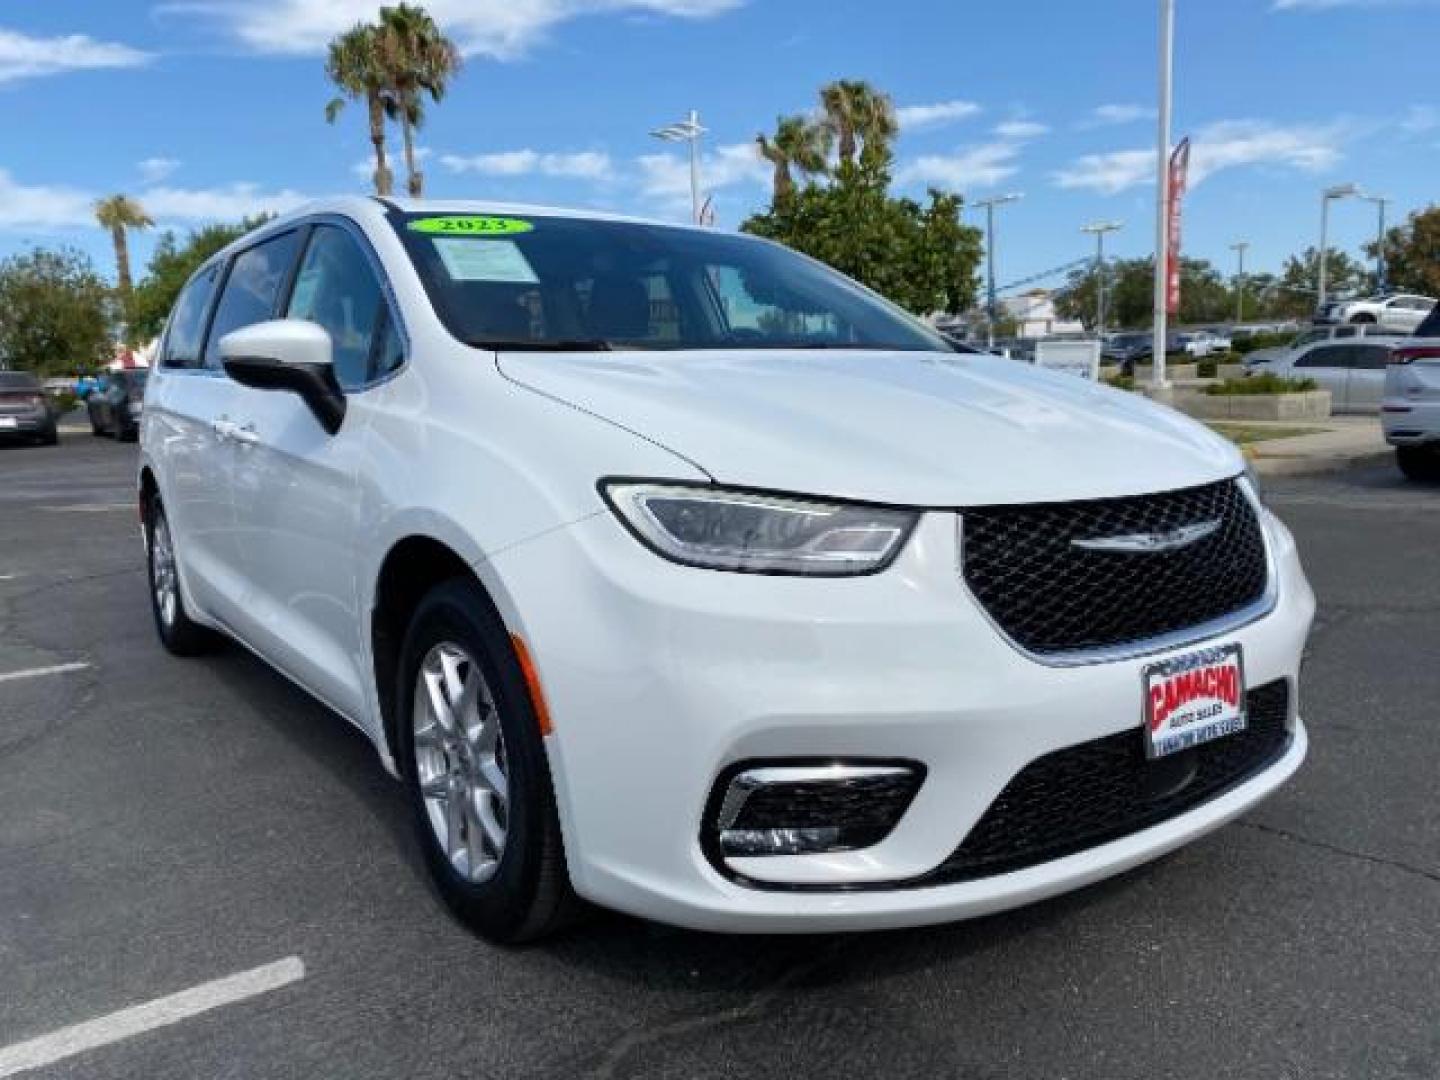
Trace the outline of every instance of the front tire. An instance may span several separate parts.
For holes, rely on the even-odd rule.
[[[165,648],[174,655],[185,657],[200,655],[212,651],[220,641],[216,633],[190,619],[181,594],[175,544],[163,505],[157,498],[149,506],[145,524],[147,540],[147,562],[152,610],[157,632]]]
[[[1433,483],[1440,482],[1440,446],[1425,446],[1401,446],[1396,448],[1397,465],[1402,473],[1410,480],[1425,483]]]
[[[507,633],[484,592],[473,581],[458,579],[437,586],[420,603],[402,645],[396,706],[398,757],[427,866],[443,899],[462,921],[492,942],[514,944],[535,940],[560,928],[576,905],[568,877],[548,761],[535,709]]]

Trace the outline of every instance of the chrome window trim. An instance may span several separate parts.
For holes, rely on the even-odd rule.
[[[956,547],[956,572],[965,595],[999,637],[1019,654],[1040,665],[1053,668],[1068,668],[1112,663],[1142,658],[1197,644],[1221,635],[1242,629],[1269,615],[1279,603],[1279,588],[1276,560],[1269,533],[1265,526],[1262,504],[1248,477],[1243,473],[1230,479],[1239,486],[1255,513],[1265,554],[1266,570],[1266,589],[1258,600],[1228,615],[1163,635],[1124,644],[1050,654],[1035,652],[1015,641],[996,620],[971,589],[964,573],[964,510],[955,514]]]

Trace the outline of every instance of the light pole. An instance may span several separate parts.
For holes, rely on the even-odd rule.
[[[1238,263],[1236,282],[1236,321],[1237,325],[1243,321],[1244,277],[1245,273],[1244,263],[1246,251],[1250,245],[1248,241],[1238,241],[1230,245],[1230,249],[1237,253]]]
[[[1097,243],[1096,268],[1097,298],[1097,309],[1096,332],[1097,336],[1103,336],[1106,322],[1106,296],[1104,236],[1108,233],[1117,231],[1123,227],[1123,222],[1110,221],[1087,224],[1081,228],[1082,233],[1095,235]]]
[[[700,123],[698,111],[692,109],[685,120],[679,121],[654,130],[649,134],[659,139],[670,142],[688,142],[690,157],[690,177],[692,200],[692,221],[697,225],[702,224],[702,205],[700,187],[699,142],[706,130]]]
[[[1021,193],[1010,193],[973,203],[977,207],[983,207],[986,212],[987,293],[988,343],[993,346],[997,307],[994,261],[995,246],[994,237],[994,207],[1017,201],[1023,197]]]
[[[1170,139],[1172,102],[1172,75],[1174,32],[1174,0],[1159,0],[1159,67],[1157,145],[1156,234],[1153,301],[1153,386],[1158,390],[1166,386],[1167,302],[1168,283],[1167,278],[1169,240],[1168,220]]]
[[[1318,273],[1318,291],[1317,312],[1324,308],[1327,298],[1328,226],[1328,208],[1332,200],[1361,195],[1359,187],[1352,182],[1325,189],[1322,193],[1322,208]]]
[[[1361,197],[1377,205],[1378,214],[1377,239],[1375,260],[1376,292],[1383,295],[1387,288],[1387,270],[1384,252],[1386,225],[1386,205],[1394,200],[1385,196],[1365,194]]]

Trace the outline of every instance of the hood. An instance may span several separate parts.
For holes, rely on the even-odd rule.
[[[831,351],[754,351],[618,352],[597,354],[501,353],[497,359],[502,374],[517,383],[590,412],[670,449],[724,484],[898,504],[939,507],[1065,500],[1125,495],[1197,485],[1240,472],[1244,461],[1230,443],[1177,412],[1132,394],[1005,359],[981,355],[835,350]]]

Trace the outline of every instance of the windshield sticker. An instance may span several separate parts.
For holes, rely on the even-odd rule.
[[[534,227],[532,222],[513,218],[478,216],[444,216],[423,218],[410,221],[407,227],[411,231],[435,235],[460,236],[484,236],[507,235],[530,232]]]
[[[451,280],[465,282],[482,282],[535,285],[539,280],[531,265],[514,241],[499,240],[478,244],[466,239],[447,237],[435,237],[433,242]]]

